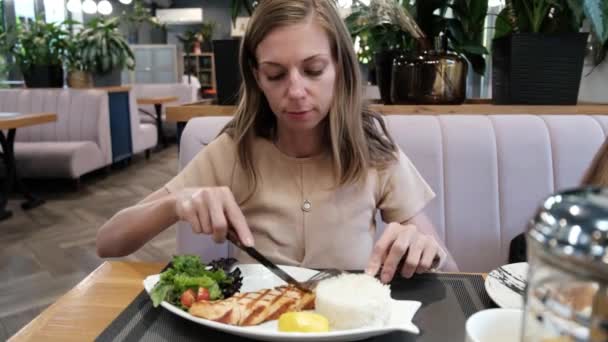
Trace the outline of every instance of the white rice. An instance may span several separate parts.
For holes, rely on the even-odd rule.
[[[328,319],[331,330],[342,330],[367,327],[382,327],[387,325],[389,321],[391,304],[390,287],[382,283],[374,277],[363,274],[345,274],[325,280],[319,283],[316,289],[315,311],[323,315]]]

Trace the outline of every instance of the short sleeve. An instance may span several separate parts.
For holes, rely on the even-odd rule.
[[[379,180],[378,184],[380,188],[377,207],[381,212],[382,218],[386,223],[395,222],[402,223],[412,218],[422,210],[435,196],[435,194],[406,155],[399,149],[398,157],[398,161],[378,172]]]
[[[235,145],[230,137],[224,133],[198,152],[194,158],[172,179],[163,186],[171,193],[175,193],[185,188],[196,187],[230,186],[232,173],[236,159],[236,150]]]

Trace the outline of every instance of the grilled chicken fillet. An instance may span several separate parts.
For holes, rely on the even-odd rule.
[[[292,286],[282,286],[272,289],[267,289],[254,292],[242,293],[238,293],[227,299],[215,301],[201,301],[193,303],[189,311],[190,314],[210,320],[238,326],[248,326],[257,325],[267,321],[278,319],[280,315],[286,312],[308,310],[314,309],[314,305],[315,297],[314,293],[306,292],[300,290]]]

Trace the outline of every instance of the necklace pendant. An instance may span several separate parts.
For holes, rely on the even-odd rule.
[[[305,200],[302,206],[302,210],[305,212],[310,212],[312,208],[312,205],[310,201],[306,200]]]

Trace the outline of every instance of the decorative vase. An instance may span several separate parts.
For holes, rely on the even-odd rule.
[[[91,88],[93,85],[93,78],[91,73],[78,70],[68,72],[68,86],[72,88]]]
[[[195,41],[193,44],[193,54],[198,55],[202,54],[201,53],[201,43],[199,41]]]
[[[392,68],[391,99],[394,104],[462,104],[466,98],[466,80],[468,69],[468,63],[462,55],[451,51],[429,50],[418,54],[409,55],[403,54],[395,58]]]
[[[393,60],[397,54],[397,51],[381,51],[374,53],[374,62],[375,66],[376,82],[379,89],[382,102],[386,105],[391,104],[391,96],[392,68]]]
[[[205,40],[199,45],[201,46],[200,49],[202,52],[212,52],[212,45],[211,41],[207,40]]]

